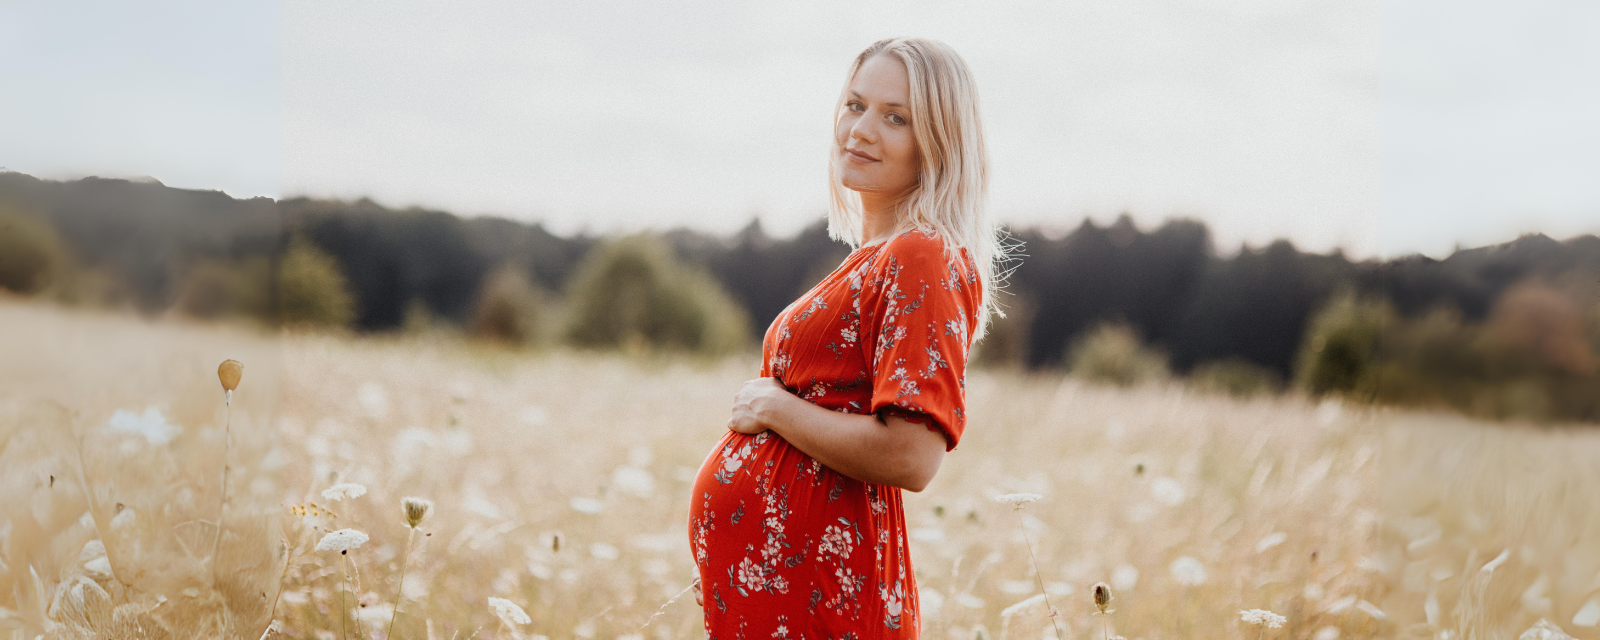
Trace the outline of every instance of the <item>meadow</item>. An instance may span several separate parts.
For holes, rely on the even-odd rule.
[[[442,333],[359,337],[127,317],[0,299],[0,630],[18,638],[538,638],[702,639],[701,616],[687,588],[694,574],[687,538],[688,483],[723,431],[732,395],[759,365],[753,354],[717,361],[561,350],[512,351]],[[1287,394],[1246,399],[1200,393],[1179,381],[1124,389],[1091,384],[1056,373],[985,370],[968,374],[969,428],[926,491],[903,496],[928,639],[1071,638],[1499,638],[1552,637],[1543,619],[1577,638],[1600,638],[1600,429],[1582,425],[1536,427]],[[346,554],[315,548],[328,532],[349,527],[370,537]],[[225,358],[244,363],[243,381],[226,401],[215,370]],[[400,509],[407,495],[432,501],[431,513],[413,530]],[[1282,626],[1258,626],[1240,619],[1251,608],[1283,615]],[[1091,592],[1098,581],[1113,590],[1108,614],[1098,614]],[[1018,511],[994,498],[1015,492],[1042,496]],[[527,616],[493,608],[489,598],[503,598]],[[365,489],[329,493],[343,482]]]

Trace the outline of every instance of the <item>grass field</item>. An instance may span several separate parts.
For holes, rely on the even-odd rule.
[[[276,619],[270,638],[385,638],[398,603],[394,638],[697,638],[705,636],[688,586],[693,573],[686,532],[689,481],[722,432],[732,395],[757,368],[754,356],[712,363],[566,352],[515,354],[442,336],[351,339],[317,334],[267,334],[242,327],[137,320],[0,300],[0,629],[21,637],[257,638]],[[1283,396],[1244,401],[1168,386],[1124,390],[1090,385],[1058,375],[987,371],[969,375],[970,427],[926,491],[904,495],[928,638],[1313,638],[1514,638],[1544,617],[1578,639],[1600,637],[1600,428],[1541,429]],[[371,538],[346,556],[313,548],[327,530],[357,528]],[[226,357],[245,363],[244,380],[227,408],[214,369]],[[413,535],[401,516],[404,495],[432,499],[435,508]],[[1240,609],[1268,609],[1287,618],[1279,629],[1242,623]],[[1090,587],[1100,580],[1112,585],[1112,614],[1095,616]],[[503,597],[526,611],[528,624],[504,622],[487,603]],[[366,495],[330,502],[320,492],[342,481],[362,484]],[[1043,495],[1019,513],[993,499],[1015,491]],[[1044,616],[1039,587],[1061,616]],[[224,457],[230,503],[221,508]]]

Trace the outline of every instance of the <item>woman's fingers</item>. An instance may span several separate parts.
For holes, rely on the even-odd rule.
[[[698,605],[704,607],[700,579],[696,578],[693,583],[693,587],[695,595],[695,599]]]

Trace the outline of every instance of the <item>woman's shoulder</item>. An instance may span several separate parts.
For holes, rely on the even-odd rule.
[[[877,261],[887,267],[887,263],[929,265],[942,266],[950,262],[953,255],[947,252],[947,243],[939,234],[931,230],[920,228],[913,228],[904,231],[884,242]]]
[[[956,248],[932,231],[921,229],[910,229],[885,242],[869,269],[866,284],[868,289],[879,292],[891,287],[904,291],[918,291],[925,286],[941,292],[964,305],[973,308],[981,304],[981,287],[975,265],[968,250]]]
[[[879,269],[911,269],[915,271],[948,272],[958,272],[963,276],[972,276],[973,265],[969,253],[964,249],[956,249],[935,231],[923,228],[911,228],[885,242],[877,261]]]

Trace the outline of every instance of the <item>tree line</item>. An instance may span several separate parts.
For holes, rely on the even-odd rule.
[[[147,313],[252,317],[275,323],[332,325],[366,333],[443,326],[521,345],[565,343],[584,348],[661,349],[717,354],[752,348],[780,310],[838,265],[849,249],[829,239],[821,219],[791,238],[772,238],[755,222],[729,237],[682,229],[623,237],[551,234],[541,224],[415,208],[393,209],[369,201],[235,199],[219,192],[175,189],[157,183],[91,178],[63,183],[3,172],[0,188],[0,287],[77,303],[128,307]],[[1318,393],[1346,393],[1374,401],[1443,405],[1485,416],[1600,420],[1600,238],[1589,235],[1558,241],[1536,233],[1494,246],[1458,250],[1442,261],[1417,255],[1388,260],[1351,261],[1341,253],[1309,254],[1285,240],[1223,256],[1202,221],[1179,218],[1142,230],[1125,214],[1104,227],[1088,220],[1065,234],[1030,228],[1009,230],[1021,246],[1000,299],[1006,313],[973,355],[982,366],[1067,369],[1124,385],[1174,375],[1236,394],[1272,391],[1293,385]]]

